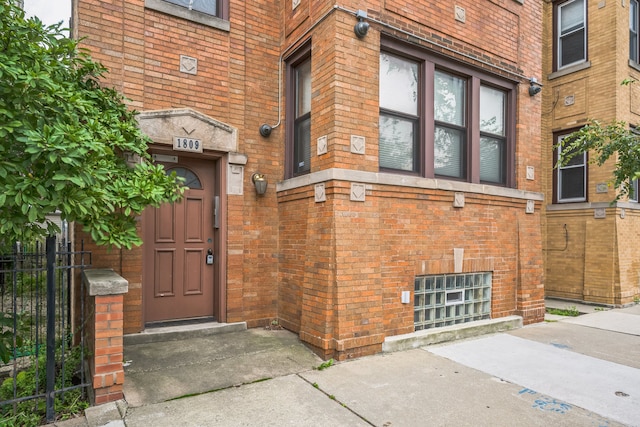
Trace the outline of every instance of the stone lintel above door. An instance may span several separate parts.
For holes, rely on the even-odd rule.
[[[173,146],[175,138],[189,138],[201,141],[204,149],[222,152],[237,152],[238,147],[237,134],[237,129],[229,125],[189,108],[146,111],[140,113],[137,117],[141,130],[152,139],[154,143]]]

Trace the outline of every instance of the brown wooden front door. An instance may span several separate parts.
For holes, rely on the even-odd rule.
[[[214,265],[212,261],[214,254],[213,204],[214,182],[214,162],[205,160],[181,157],[177,163],[164,164],[166,172],[175,170],[178,175],[184,177],[187,189],[181,202],[148,209],[144,221],[144,274],[143,293],[145,312],[145,323],[190,318],[212,317],[214,313]]]

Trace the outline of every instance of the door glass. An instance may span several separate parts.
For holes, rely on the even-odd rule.
[[[200,180],[196,174],[190,170],[186,168],[182,167],[176,167],[166,170],[167,175],[174,171],[177,176],[184,179],[183,184],[190,189],[202,189],[202,186]]]

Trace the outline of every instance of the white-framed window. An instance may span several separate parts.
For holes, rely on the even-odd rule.
[[[557,166],[555,175],[556,185],[555,198],[558,203],[575,202],[582,202],[587,200],[587,157],[586,153],[578,154],[572,157],[570,161],[565,165],[561,166],[560,163],[561,159],[572,153],[563,147],[563,141],[569,134],[558,135],[556,140],[558,144],[556,151],[556,159],[555,163]]]
[[[639,194],[639,188],[638,179],[634,179],[633,181],[632,179],[630,186],[629,201],[635,202],[639,202],[640,201]]]
[[[640,195],[639,197],[640,187],[637,179],[633,179],[629,186],[629,191],[628,200],[632,202],[640,202]],[[630,132],[640,138],[640,129],[635,125],[630,125]],[[637,7],[637,0],[636,5]]]
[[[629,5],[629,59],[636,63],[640,63],[640,56],[639,51],[640,47],[639,38],[639,4],[638,0],[630,0]]]
[[[560,69],[586,61],[587,57],[586,4],[587,6],[587,0],[570,0],[557,3],[556,8],[555,26],[556,62],[556,69]]]

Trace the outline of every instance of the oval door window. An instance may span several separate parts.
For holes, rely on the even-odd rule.
[[[184,178],[184,185],[190,189],[202,189],[202,185],[200,180],[196,174],[192,171],[186,168],[182,167],[176,167],[165,170],[168,175],[169,174],[174,171],[178,177]]]

